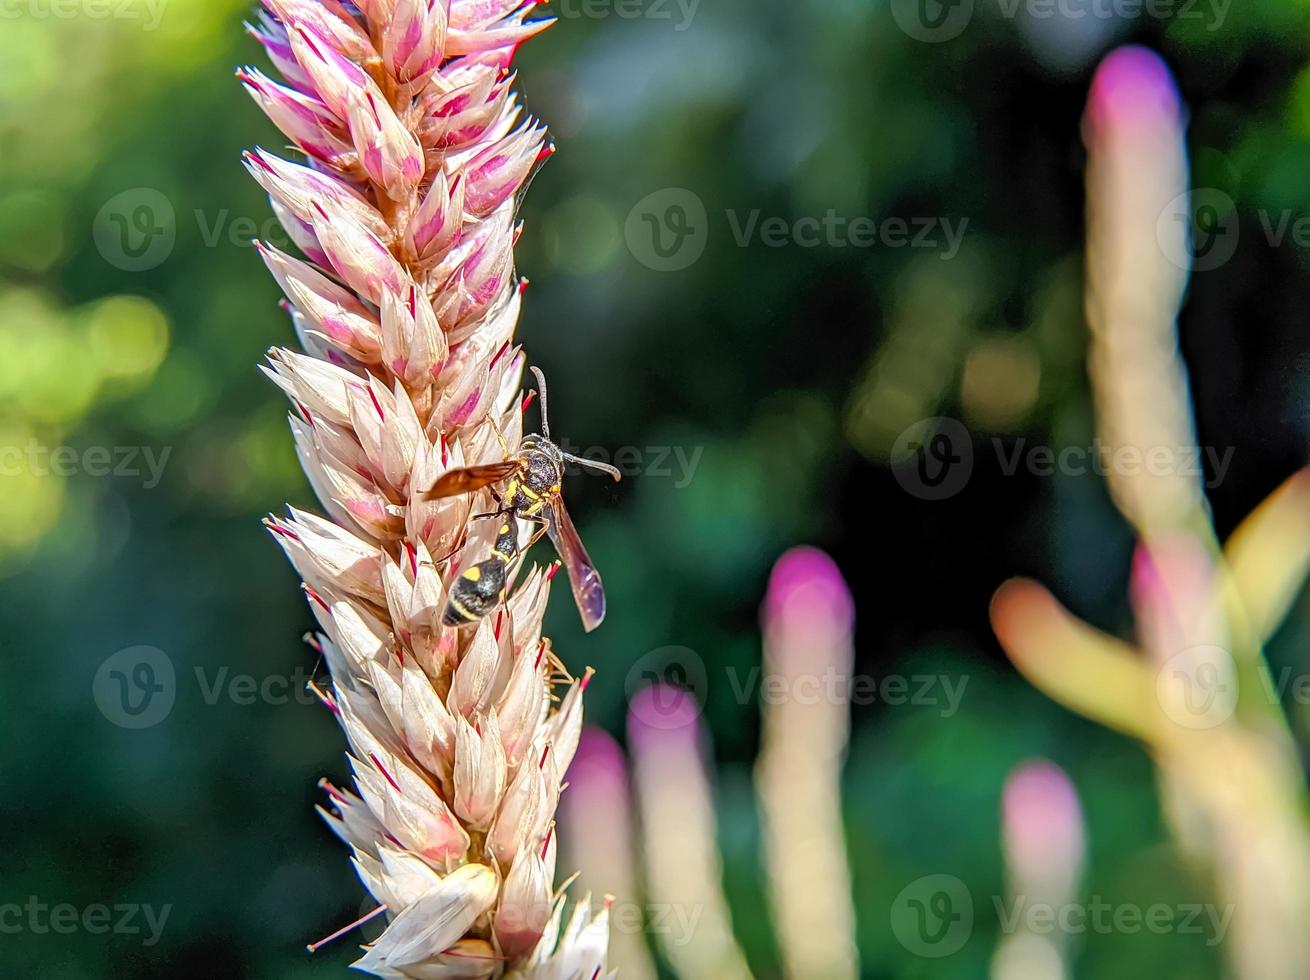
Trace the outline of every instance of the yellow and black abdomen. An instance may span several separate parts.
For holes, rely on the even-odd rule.
[[[507,521],[500,526],[491,556],[467,569],[458,576],[452,586],[442,620],[443,624],[451,626],[473,623],[485,617],[503,601],[509,565],[518,551],[513,523]]]
[[[452,585],[442,621],[445,625],[460,625],[478,621],[495,609],[502,600],[506,584],[507,563],[497,557],[492,557],[476,564],[462,572]]]

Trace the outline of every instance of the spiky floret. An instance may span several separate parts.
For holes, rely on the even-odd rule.
[[[355,966],[386,977],[533,977],[590,980],[604,971],[606,910],[593,914],[585,900],[561,929],[562,896],[554,892],[556,804],[580,734],[584,680],[572,679],[540,633],[551,578],[534,567],[510,593],[502,611],[469,628],[446,626],[441,617],[457,571],[488,555],[497,523],[471,520],[492,507],[487,493],[430,501],[421,494],[449,469],[499,460],[523,437],[522,352],[513,344],[523,290],[513,267],[517,195],[548,149],[544,127],[521,111],[509,66],[516,48],[551,22],[528,19],[535,3],[493,0],[266,0],[249,32],[263,44],[281,82],[252,67],[237,72],[242,84],[293,145],[293,161],[256,149],[244,155],[247,168],[264,189],[300,258],[262,242],[258,251],[284,291],[302,351],[274,348],[264,369],[294,404],[290,420],[298,455],[328,518],[293,508],[267,523],[301,576],[323,633],[313,639],[331,673],[330,689],[314,689],[346,730],[354,789],[327,788],[323,818],[351,848],[360,879],[385,910],[388,926]]]

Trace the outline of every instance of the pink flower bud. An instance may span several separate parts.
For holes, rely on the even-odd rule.
[[[410,82],[423,77],[436,68],[444,57],[447,25],[447,7],[449,0],[394,0],[394,10],[390,18],[390,27],[384,39],[383,57],[392,74],[403,81]]]
[[[545,861],[535,850],[526,850],[516,859],[505,880],[502,898],[495,920],[495,934],[501,948],[509,957],[522,956],[536,945],[550,919],[553,903],[550,877]]]
[[[332,0],[326,3],[316,0],[261,0],[284,24],[312,29],[315,36],[345,58],[355,62],[362,62],[374,53],[368,36],[341,7]]]
[[[418,185],[424,174],[423,152],[416,138],[400,121],[390,106],[378,95],[366,90],[362,93],[353,93],[348,103],[349,125],[361,164],[373,182],[383,187],[393,200],[405,201]]]
[[[325,105],[317,98],[289,89],[270,80],[256,69],[249,68],[238,71],[238,77],[246,89],[278,128],[303,150],[329,163],[337,162],[351,149],[350,144],[339,136],[339,124]]]
[[[348,212],[326,201],[315,206],[312,221],[313,229],[333,268],[349,286],[375,305],[380,304],[384,289],[399,293],[402,288],[408,289],[412,281],[381,240]]]
[[[377,92],[376,84],[360,67],[339,53],[326,38],[311,27],[295,24],[287,32],[294,56],[312,83],[315,94],[339,121],[344,122],[348,117],[348,108],[352,97],[369,92]]]
[[[460,715],[456,717],[457,730],[454,777],[455,788],[454,809],[469,826],[477,830],[486,830],[490,825],[500,804],[506,786],[507,770],[494,709],[476,727]]]
[[[545,137],[545,128],[529,122],[513,133],[475,155],[468,164],[468,186],[466,192],[466,207],[470,213],[481,217],[491,213],[519,189],[533,166],[539,158]]]

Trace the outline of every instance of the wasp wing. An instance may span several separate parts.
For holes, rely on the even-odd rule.
[[[586,631],[590,632],[600,625],[606,614],[606,602],[601,579],[580,538],[561,499],[557,496],[545,512],[547,531],[567,572],[574,597]]]
[[[496,463],[452,470],[442,475],[430,489],[422,495],[427,499],[449,497],[475,491],[505,479],[514,473],[520,465],[512,459]]]

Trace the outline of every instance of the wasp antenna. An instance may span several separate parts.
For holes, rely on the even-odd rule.
[[[536,365],[529,368],[536,377],[541,403],[542,433],[547,440],[551,439],[548,420],[547,401],[547,387],[543,372]]]
[[[562,454],[565,459],[583,466],[609,475],[617,482],[621,480],[622,474],[618,469],[611,465],[581,457],[566,452]]]

